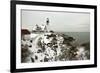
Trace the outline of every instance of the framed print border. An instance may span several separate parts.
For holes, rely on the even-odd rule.
[[[11,27],[10,34],[11,32],[10,38],[11,44],[10,42],[11,50],[11,56],[10,54],[11,58],[11,62],[10,60],[11,67],[10,65],[11,71],[12,72],[22,72],[37,71],[41,71],[50,70],[54,70],[69,69],[73,69],[86,68],[97,67],[97,6],[91,5],[85,5],[71,4],[56,3],[41,2],[26,1],[11,1],[11,15],[10,13],[11,17],[11,20],[10,18],[11,22]],[[16,11],[16,6],[18,5],[29,5],[33,6],[31,5],[39,6],[43,6],[58,7],[62,7],[67,8],[65,7],[74,8],[80,8],[89,9],[93,9],[94,11],[94,64],[83,65],[79,65],[67,66],[48,67],[33,68],[29,68],[17,69],[16,66],[16,41],[17,43],[16,39],[17,35],[16,34],[16,28],[17,30],[16,25],[17,25],[16,22],[16,16],[17,12]]]

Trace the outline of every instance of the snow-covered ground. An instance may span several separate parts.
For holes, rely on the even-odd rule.
[[[23,49],[22,47],[23,51],[25,48],[28,50],[25,52],[22,51],[21,54],[22,52],[22,62],[26,63],[31,62],[45,62],[56,61],[60,61],[75,60],[83,60],[90,59],[86,56],[88,55],[86,54],[90,52],[87,50],[86,51],[84,45],[83,47],[79,46],[73,46],[69,40],[68,42],[68,37],[66,41],[64,36],[63,38],[63,36],[53,32],[47,32],[45,33],[41,33],[39,34],[35,33],[31,33],[30,36],[30,40],[27,40],[23,41],[22,39],[22,45]],[[27,49],[25,46],[27,45]],[[24,55],[27,54],[26,56]],[[26,60],[27,59],[29,60]]]

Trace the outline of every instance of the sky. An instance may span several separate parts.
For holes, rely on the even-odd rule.
[[[71,12],[62,12],[48,11],[42,11],[28,10],[22,10],[21,13],[21,21],[22,29],[27,29],[32,30],[33,27],[37,24],[39,25],[46,24],[46,20],[48,17],[50,22],[49,25],[49,29],[54,31],[61,32],[90,32],[90,14],[88,13],[83,13],[79,12],[81,13]]]

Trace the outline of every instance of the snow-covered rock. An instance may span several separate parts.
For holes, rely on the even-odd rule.
[[[87,54],[87,50],[86,52],[85,47],[79,47],[81,46],[77,47],[78,46],[74,47],[71,43],[70,41],[69,43],[70,40],[68,40],[68,35],[67,38],[68,42],[67,42],[65,43],[66,40],[64,36],[63,38],[63,36],[53,32],[44,32],[46,33],[37,34],[33,33],[29,36],[31,36],[30,40],[26,41],[21,40],[23,41],[22,42],[23,46],[28,45],[27,49],[31,52],[29,53],[28,57],[28,61],[30,57],[31,62],[45,62],[56,61],[60,61],[75,60],[84,60],[88,59],[86,55]]]

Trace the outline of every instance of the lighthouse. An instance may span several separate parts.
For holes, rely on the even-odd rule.
[[[46,23],[48,26],[49,24],[49,18],[47,18]]]
[[[46,30],[48,33],[49,29],[49,24],[50,22],[48,17],[46,20]]]

